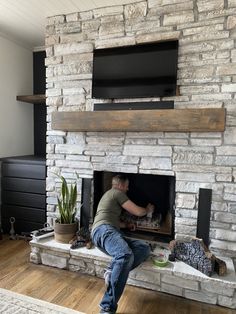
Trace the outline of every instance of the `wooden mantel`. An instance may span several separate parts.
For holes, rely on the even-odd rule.
[[[225,109],[221,108],[211,108],[207,109],[175,109],[153,110],[131,110],[109,111],[100,111],[68,112],[54,112],[52,115],[52,129],[56,130],[73,131],[88,131],[120,132],[124,131],[147,132],[165,131],[166,132],[220,132],[225,130]]]

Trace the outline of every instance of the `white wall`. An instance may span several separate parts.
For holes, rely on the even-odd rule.
[[[5,38],[0,36],[0,158],[4,157],[13,156],[28,155],[33,154],[33,105],[26,103],[16,101],[16,95],[23,95],[32,94],[33,86],[33,55],[32,51],[28,50]]]

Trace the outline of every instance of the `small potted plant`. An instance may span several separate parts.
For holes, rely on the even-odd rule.
[[[63,176],[59,176],[61,180],[61,187],[59,196],[57,198],[57,203],[58,211],[59,215],[55,221],[54,228],[54,235],[56,242],[67,243],[75,236],[78,229],[78,222],[76,218],[77,208],[77,203],[76,205],[77,197],[77,184],[75,183],[69,185],[66,180]]]

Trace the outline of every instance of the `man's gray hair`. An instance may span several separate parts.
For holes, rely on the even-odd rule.
[[[128,177],[127,176],[122,174],[117,174],[119,175],[115,175],[112,179],[112,186],[116,185],[123,184],[127,181],[128,181]]]

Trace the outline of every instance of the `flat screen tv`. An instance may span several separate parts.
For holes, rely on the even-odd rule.
[[[98,49],[94,51],[93,66],[92,93],[93,98],[113,99],[118,98],[160,97],[176,95],[177,70],[178,50],[178,41],[170,41],[114,48]]]

